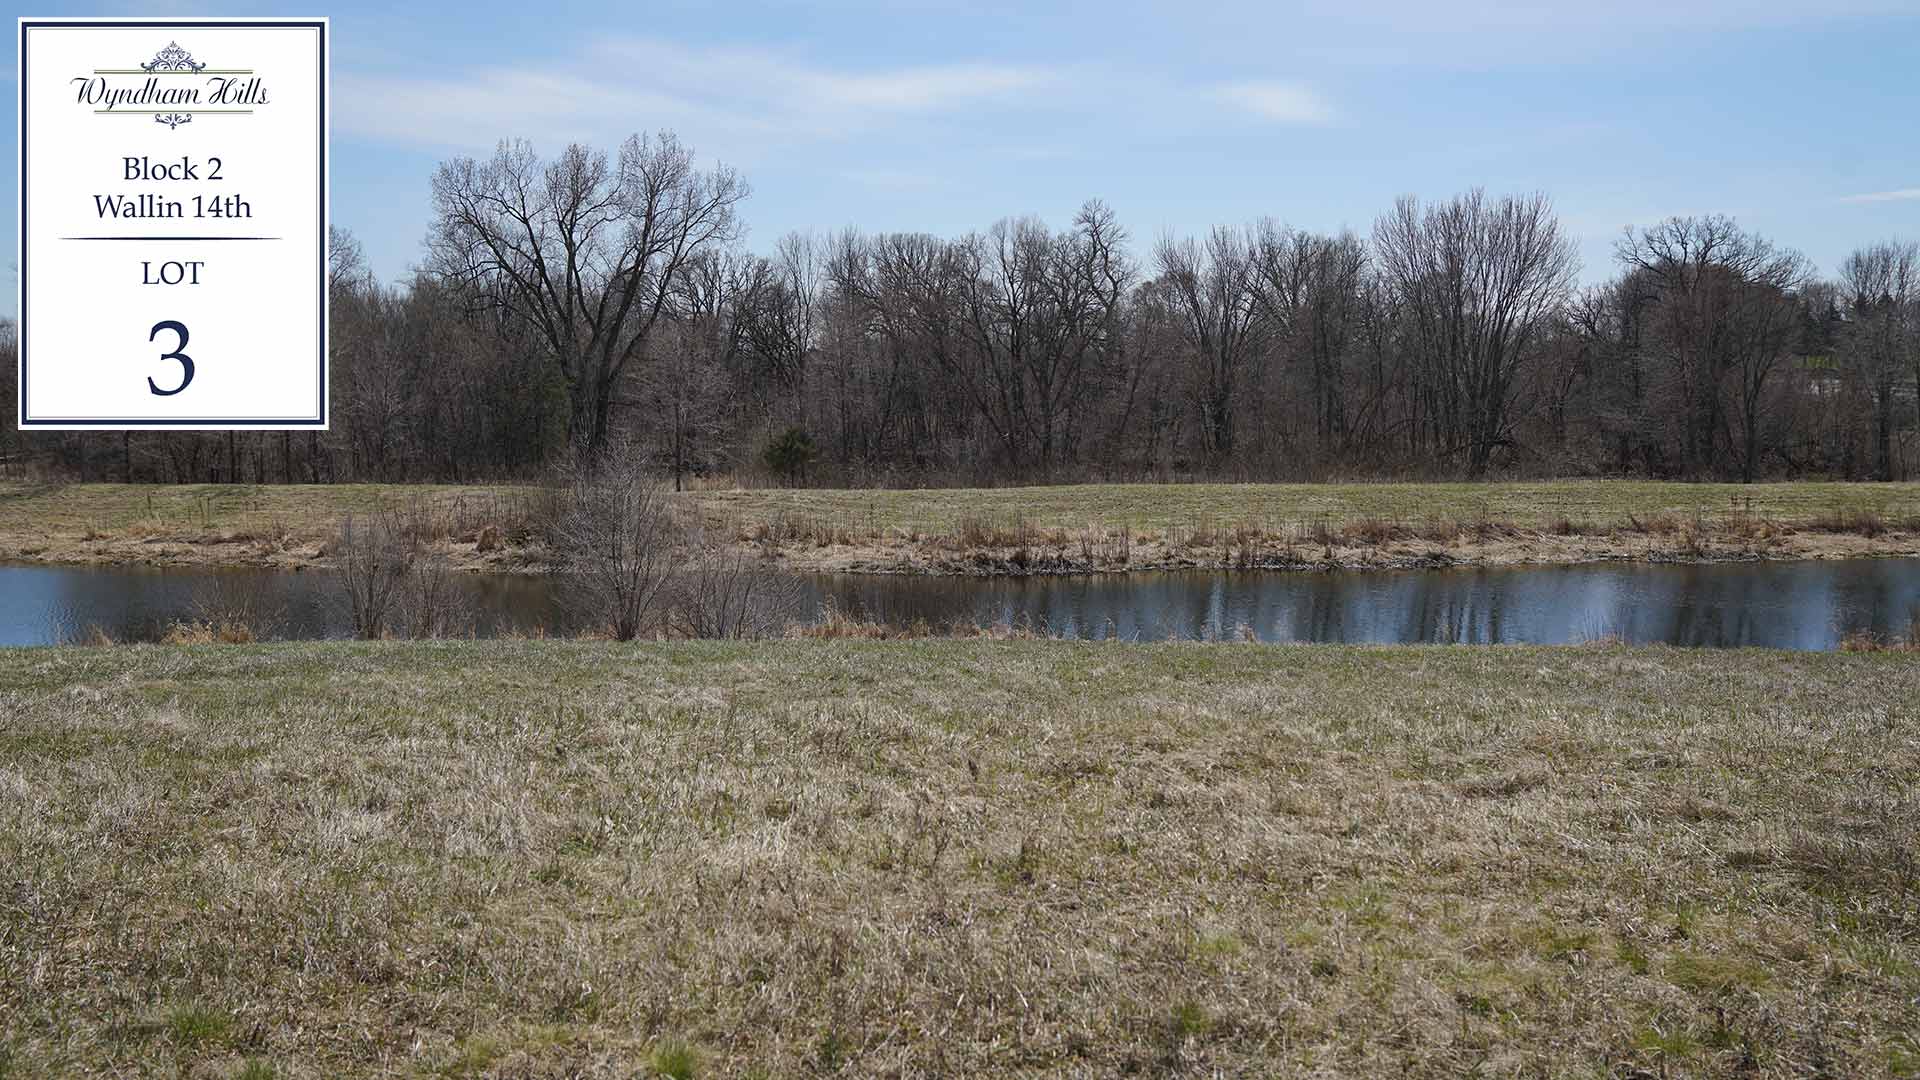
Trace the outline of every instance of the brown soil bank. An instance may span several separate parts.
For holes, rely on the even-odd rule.
[[[1177,485],[1085,485],[1029,488],[889,491],[770,490],[693,492],[673,497],[688,523],[799,570],[938,574],[1074,573],[1187,568],[1389,568],[1579,562],[1600,559],[1696,561],[1920,555],[1920,484],[1797,483],[1740,485],[1575,480],[1508,484]],[[466,569],[539,572],[549,563],[539,539],[559,496],[542,488],[372,485],[298,486],[0,485],[0,559],[49,562],[326,567],[340,518],[382,506],[424,506],[430,541]]]

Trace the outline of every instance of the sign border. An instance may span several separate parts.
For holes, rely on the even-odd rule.
[[[330,389],[327,368],[330,326],[325,258],[330,217],[330,190],[327,153],[330,134],[329,17],[132,19],[109,17],[50,18],[19,16],[17,169],[18,211],[16,304],[18,312],[17,339],[18,390],[17,421],[19,430],[329,430]],[[318,367],[319,416],[311,418],[132,418],[110,419],[61,418],[35,419],[28,416],[29,343],[27,298],[28,290],[28,109],[28,29],[74,26],[141,28],[249,27],[264,28],[309,27],[318,30],[319,187],[318,248],[322,262],[318,276]]]

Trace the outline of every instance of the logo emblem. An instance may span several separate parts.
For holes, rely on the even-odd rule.
[[[166,72],[197,73],[205,67],[205,63],[194,61],[191,54],[174,42],[170,43],[156,54],[152,61],[140,64],[141,69],[149,73]],[[192,120],[191,114],[175,112],[171,113],[155,113],[154,122],[165,124],[171,130]]]

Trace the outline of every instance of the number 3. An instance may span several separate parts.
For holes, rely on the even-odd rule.
[[[162,353],[161,360],[179,360],[183,370],[183,378],[178,386],[170,390],[159,389],[151,377],[147,378],[151,394],[170,397],[181,392],[193,381],[195,371],[193,360],[183,352],[189,337],[187,328],[179,321],[167,320],[156,323],[150,331],[149,342],[153,341],[162,330],[172,330],[177,334],[178,340],[175,351]]]

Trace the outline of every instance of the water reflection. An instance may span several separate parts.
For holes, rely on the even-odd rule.
[[[841,575],[807,578],[805,618],[817,617],[822,605],[893,623],[1013,625],[1068,637],[1133,640],[1257,638],[1268,641],[1348,642],[1571,643],[1602,637],[1693,646],[1759,646],[1829,650],[1850,632],[1899,637],[1920,613],[1920,558],[1671,566],[1616,564],[1483,570],[1297,573],[1182,572],[1070,578],[980,579]],[[347,623],[333,575],[318,572],[173,570],[118,567],[0,566],[0,645],[44,644],[80,638],[94,625],[116,640],[152,640],[176,620],[191,619],[209,592],[256,593],[277,616],[280,637],[343,637]],[[459,579],[476,635],[575,631],[554,581],[530,577],[471,575]]]
[[[1668,566],[1618,564],[1478,570],[1301,573],[1201,572],[1082,578],[972,580],[841,578],[827,586],[842,607],[889,621],[1009,623],[1072,637],[1138,639],[1225,639],[1251,635],[1265,641],[1408,643],[1570,643],[1612,636],[1628,641],[1700,646],[1758,646],[1829,650],[1850,632],[1900,637],[1920,611],[1920,559]]]

